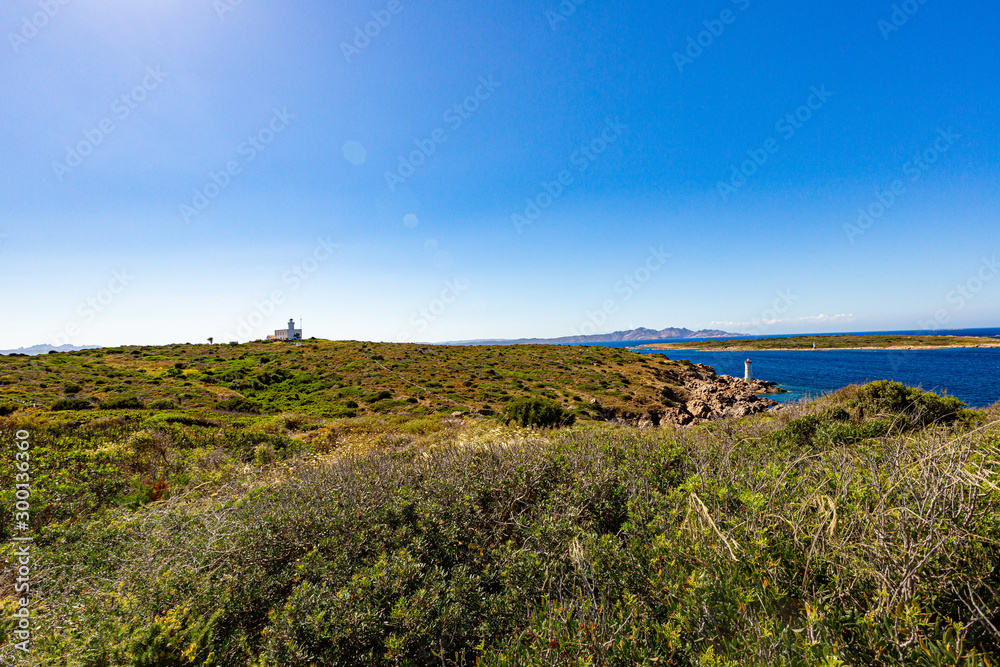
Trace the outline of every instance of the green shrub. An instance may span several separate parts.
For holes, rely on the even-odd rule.
[[[14,413],[18,409],[16,406],[9,404],[0,404],[0,417],[8,416]]]
[[[319,424],[310,422],[305,416],[292,413],[281,415],[280,422],[283,429],[290,431],[304,431],[315,430],[319,428]]]
[[[399,430],[404,433],[418,435],[424,435],[442,430],[444,427],[440,419],[432,418],[419,418],[408,422],[400,426]]]
[[[369,405],[370,410],[376,413],[390,413],[402,407],[408,407],[409,404],[404,401],[400,401],[389,399],[383,399]]]
[[[548,399],[532,397],[523,397],[508,404],[504,409],[502,414],[505,421],[527,427],[539,427],[544,428],[566,426],[572,425],[575,420],[575,415],[564,409],[557,403]]]
[[[76,398],[65,398],[57,401],[49,408],[53,411],[77,411],[88,410],[94,407],[92,403],[86,399]]]
[[[149,408],[156,410],[175,410],[179,407],[176,402],[170,399],[160,399],[150,404]]]
[[[263,444],[255,446],[253,458],[255,465],[260,466],[274,462],[275,458],[275,450],[269,445]]]
[[[208,420],[194,416],[182,413],[162,412],[151,417],[143,422],[143,426],[153,426],[165,424],[178,424],[190,426],[214,426],[215,424]]]
[[[915,388],[907,387],[899,382],[877,381],[864,386],[860,389],[855,405],[861,418],[891,415],[898,415],[904,418],[907,428],[915,428],[932,424],[948,424],[958,420],[967,405],[952,397],[944,397]]]
[[[240,396],[236,396],[228,399],[221,400],[216,403],[216,409],[221,411],[252,414],[261,414],[261,408],[259,404],[244,397]]]
[[[878,381],[863,386],[847,387],[829,398],[833,405],[790,421],[785,426],[768,437],[769,442],[801,447],[811,443],[834,446],[856,443],[868,439],[910,432],[932,425],[949,425],[958,422],[971,424],[978,420],[974,411],[967,410],[964,404],[953,398],[940,396],[894,382]]]
[[[366,403],[373,404],[384,400],[393,399],[393,394],[389,391],[381,391],[370,394],[365,400]]]
[[[119,409],[126,410],[145,409],[145,404],[138,397],[132,396],[124,396],[111,399],[101,404],[99,408],[108,410]]]

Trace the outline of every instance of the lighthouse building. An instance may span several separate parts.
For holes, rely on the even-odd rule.
[[[288,328],[283,330],[276,330],[273,336],[268,336],[268,340],[287,341],[298,341],[302,340],[302,329],[295,329],[295,323],[293,319],[290,319],[288,323]]]

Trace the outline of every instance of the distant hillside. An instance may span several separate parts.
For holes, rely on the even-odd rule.
[[[0,355],[21,354],[31,356],[46,354],[51,351],[60,352],[68,352],[95,349],[99,349],[100,346],[91,345],[79,346],[75,346],[67,344],[57,347],[45,344],[38,345],[9,350],[0,350]]]
[[[717,330],[705,330],[695,331],[685,328],[667,328],[660,330],[655,330],[641,327],[635,329],[604,334],[569,336],[557,338],[526,338],[513,340],[497,339],[452,342],[448,344],[464,345],[515,344],[519,345],[540,344],[577,344],[611,342],[646,341],[672,339],[695,338],[716,338],[745,336],[749,334],[733,333]]]

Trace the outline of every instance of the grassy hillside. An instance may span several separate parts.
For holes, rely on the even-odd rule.
[[[694,347],[703,350],[736,351],[813,349],[813,344],[819,349],[920,349],[970,347],[1000,347],[1000,339],[976,337],[889,335],[839,335],[835,336],[808,336],[784,338],[698,342]],[[692,343],[668,343],[646,345],[641,347],[658,350],[683,349],[692,349]]]
[[[574,421],[648,420],[678,401],[682,405],[691,392],[684,383],[714,376],[710,368],[615,349],[552,346],[508,347],[447,347],[314,341],[300,346],[262,343],[238,346],[184,346],[95,350],[30,357],[0,356],[0,415],[37,433],[35,511],[43,526],[86,517],[108,505],[138,506],[199,484],[224,482],[249,466],[302,457],[391,449],[407,451],[452,443],[463,430],[463,417],[474,420],[506,415],[522,423],[570,424]],[[0,522],[0,539],[7,536],[9,526]]]
[[[681,394],[695,367],[615,350],[584,348],[447,348],[319,342],[300,348],[272,345],[160,348],[2,359],[4,400],[41,404],[0,417],[0,440],[6,461],[14,461],[14,433],[31,432],[32,511],[36,540],[35,664],[47,666],[322,665],[1000,665],[1000,410],[970,411],[955,400],[884,382],[850,388],[812,404],[690,427],[636,428],[600,421],[589,400],[631,411],[666,402],[664,388]],[[537,397],[577,420],[569,428],[538,430],[507,423],[501,416],[453,417],[455,411],[497,410]],[[15,598],[1,598],[0,634],[11,638]],[[14,470],[0,469],[0,503],[13,506]],[[6,523],[2,555],[11,592],[14,559]],[[80,410],[50,410],[56,402],[75,399]],[[259,413],[236,412],[234,397]],[[330,402],[356,415],[332,416]]]
[[[664,390],[677,391],[693,368],[686,362],[671,362],[660,356],[641,356],[625,350],[596,347],[542,346],[503,346],[459,347],[312,341],[298,347],[286,344],[208,345],[107,349],[32,357],[0,356],[0,404],[10,408],[53,407],[90,409],[114,406],[116,400],[151,408],[213,409],[263,413],[295,412],[300,415],[331,418],[382,414],[422,416],[459,411],[494,410],[518,396],[539,395],[558,401],[584,418],[601,413],[592,401],[611,411],[641,413],[663,405]]]

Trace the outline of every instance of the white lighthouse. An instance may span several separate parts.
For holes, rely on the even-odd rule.
[[[302,329],[295,329],[295,324],[293,319],[289,319],[287,330],[276,330],[274,336],[268,336],[268,339],[272,340],[287,341],[298,341],[302,340]]]
[[[748,359],[745,363],[745,378],[744,378],[746,382],[750,382],[753,380],[752,361]]]

